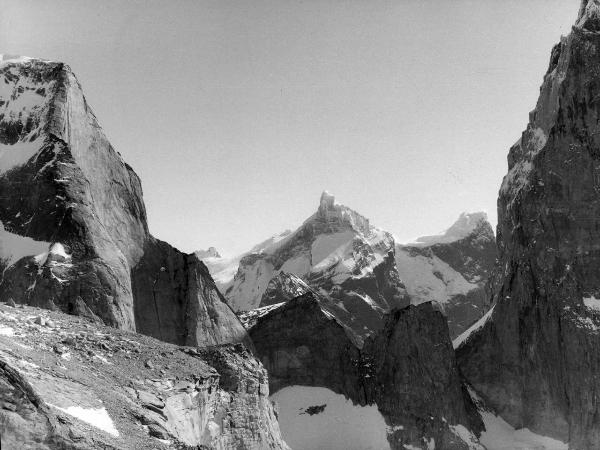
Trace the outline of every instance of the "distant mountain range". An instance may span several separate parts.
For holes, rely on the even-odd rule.
[[[423,237],[410,244],[397,244],[390,233],[372,226],[368,219],[344,205],[337,204],[331,194],[323,192],[317,211],[293,232],[288,230],[264,241],[238,257],[222,258],[214,253],[196,252],[197,256],[203,260],[232,308],[240,313],[287,301],[295,296],[312,290],[328,304],[331,312],[362,336],[380,327],[382,314],[396,307],[433,300],[447,316],[452,337],[458,335],[485,313],[489,307],[484,296],[484,287],[496,257],[495,237],[485,213],[461,214],[458,220],[446,231],[440,235]],[[261,315],[259,310],[249,316]]]

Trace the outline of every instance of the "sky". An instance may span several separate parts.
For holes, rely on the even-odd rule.
[[[578,12],[579,0],[320,0],[126,0],[0,0],[0,52],[63,61],[71,66],[110,141],[141,177],[150,230],[156,236],[187,252],[214,246],[224,254],[238,254],[277,232],[297,227],[316,210],[322,190],[333,192],[337,200],[369,218],[372,224],[393,233],[401,242],[447,229],[462,211],[486,211],[495,228],[497,192],[507,168],[506,153],[526,127],[529,111],[534,108],[553,45],[569,32]]]

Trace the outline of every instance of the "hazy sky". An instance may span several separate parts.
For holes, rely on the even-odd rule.
[[[507,169],[506,157],[509,147],[518,139],[535,104],[553,45],[571,29],[580,0],[495,0],[297,1],[275,0],[214,1],[0,0],[0,52],[64,61],[72,67],[109,139],[142,179],[151,233],[188,252],[213,245],[229,254],[245,250],[274,233],[296,226],[316,210],[322,189],[335,193],[338,200],[370,218],[372,223],[404,240],[446,229],[462,211],[486,210],[495,227],[497,190]]]

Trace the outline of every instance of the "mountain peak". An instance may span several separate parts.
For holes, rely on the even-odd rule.
[[[335,206],[335,196],[326,190],[322,192],[320,199],[319,212],[324,211],[333,210]]]
[[[327,191],[323,191],[321,195],[319,207],[316,216],[317,220],[322,222],[333,223],[346,224],[363,233],[368,234],[371,228],[368,219],[358,213],[347,206],[337,203],[334,195]],[[309,220],[316,218],[313,214]]]
[[[488,218],[486,212],[475,212],[471,213],[463,212],[450,228],[437,235],[425,236],[417,238],[415,243],[422,245],[431,245],[441,243],[448,243],[460,240],[471,234],[482,223],[488,223]]]
[[[212,246],[205,250],[200,250],[195,252],[196,256],[200,259],[209,258],[221,258],[221,256],[219,252],[218,252],[216,248]]]

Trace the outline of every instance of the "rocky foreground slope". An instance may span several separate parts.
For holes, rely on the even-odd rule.
[[[3,449],[88,449],[95,448],[118,449],[206,448],[217,449],[288,449],[282,439],[269,396],[267,373],[260,363],[240,345],[228,345],[206,349],[175,346],[138,334],[103,326],[86,319],[23,305],[15,307],[0,303],[0,444]]]
[[[2,58],[0,64],[0,299],[71,312],[80,312],[97,317],[106,324],[128,330],[137,331],[172,343],[192,345],[212,345],[222,343],[248,341],[245,331],[217,289],[206,268],[194,255],[187,255],[149,235],[140,179],[108,142],[83,94],[81,87],[70,68],[62,63],[23,58]]]
[[[496,409],[511,424],[537,430],[569,443],[571,449],[596,449],[600,440],[599,398],[600,346],[600,122],[600,4],[597,0],[583,0],[577,21],[570,34],[553,48],[536,107],[521,138],[510,150],[508,158],[509,170],[503,181],[498,200],[498,224],[499,264],[492,286],[495,306],[489,318],[458,347],[458,359],[463,373],[485,401]]]

